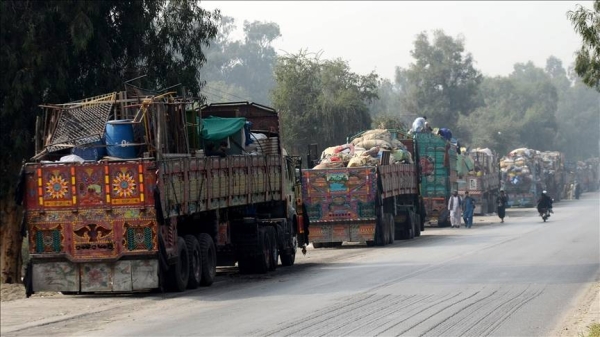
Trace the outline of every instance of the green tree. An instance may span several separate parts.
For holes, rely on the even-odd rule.
[[[208,66],[203,73],[203,77],[207,82],[206,89],[210,90],[218,82],[222,82],[231,89],[234,95],[224,96],[224,100],[247,100],[256,102],[261,104],[270,105],[270,91],[274,85],[273,69],[277,56],[272,43],[281,36],[279,27],[276,23],[255,21],[251,22],[245,21],[243,25],[244,37],[243,41],[233,40],[230,33],[237,28],[234,18],[223,16],[220,23],[220,31],[210,47],[206,50],[208,62]]]
[[[485,78],[481,86],[481,96],[484,101],[484,105],[474,111],[471,115],[462,117],[459,121],[460,130],[468,130],[461,133],[461,137],[466,138],[472,147],[491,147],[503,155],[514,148],[527,147],[543,151],[550,150],[556,150],[554,143],[558,127],[556,116],[558,100],[558,94],[550,76],[543,69],[535,67],[532,62],[515,64],[513,72],[507,77]]]
[[[275,69],[275,75],[276,85],[272,93],[272,99],[274,106],[282,115],[283,132],[285,136],[285,146],[293,153],[299,154],[304,152],[308,144],[318,143],[320,148],[344,143],[347,137],[370,127],[371,121],[367,104],[377,97],[376,92],[378,79],[377,74],[361,75],[351,72],[347,62],[339,59],[321,61],[318,55],[312,55],[303,50],[296,54],[279,57]]]
[[[403,98],[403,104],[408,111],[415,114],[427,116],[433,127],[447,127],[453,129],[456,125],[460,115],[468,116],[474,110],[481,105],[478,92],[482,77],[479,71],[473,67],[473,59],[470,53],[465,52],[463,37],[453,38],[436,29],[433,33],[433,38],[431,42],[427,33],[423,32],[417,35],[411,55],[416,60],[406,69],[398,69],[397,73],[405,76],[407,85],[406,94]]]
[[[44,103],[60,103],[122,89],[123,81],[144,74],[148,76],[142,80],[145,87],[158,89],[180,83],[196,95],[200,93],[199,71],[206,60],[201,50],[216,33],[214,21],[221,14],[202,10],[196,1],[143,0],[130,2],[116,1],[27,1],[5,0],[0,2],[1,23],[0,44],[0,68],[3,75],[0,81],[0,150],[4,159],[0,180],[2,280],[6,282],[16,281],[18,277],[17,259],[19,250],[17,211],[11,197],[22,160],[32,156],[32,138],[35,118],[39,111],[38,105]]]
[[[567,12],[567,16],[573,25],[575,30],[582,37],[582,45],[577,54],[575,66],[575,70],[585,84],[600,91],[600,0],[595,0],[593,4],[593,10],[590,10],[580,5],[576,5],[577,10]]]

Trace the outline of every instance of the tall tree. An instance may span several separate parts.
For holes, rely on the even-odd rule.
[[[580,49],[577,53],[575,70],[585,84],[600,91],[600,0],[595,0],[593,6],[593,10],[590,10],[580,5],[576,5],[577,10],[567,12],[567,16],[573,25],[575,30],[582,37],[582,45]]]
[[[206,50],[209,68],[208,66],[203,73],[203,78],[207,80],[207,91],[215,87],[219,81],[230,89],[233,94],[220,96],[224,100],[248,100],[267,105],[271,104],[269,93],[274,85],[273,69],[277,56],[272,43],[281,36],[279,27],[276,23],[256,21],[252,22],[245,21],[243,25],[244,40],[232,40],[231,34],[237,27],[233,18],[223,16],[220,24],[222,28],[211,47]]]
[[[291,153],[301,154],[305,151],[307,144],[318,143],[321,148],[345,142],[347,137],[370,127],[371,123],[367,104],[377,97],[376,92],[378,78],[376,74],[360,75],[352,72],[346,62],[341,59],[320,61],[319,55],[312,55],[303,50],[296,54],[279,57],[275,70],[276,85],[272,93],[272,100],[275,108],[281,112],[283,117],[283,131],[285,135],[285,145]]]
[[[481,96],[485,103],[468,116],[462,116],[459,122],[460,129],[467,132],[461,132],[461,136],[466,136],[472,147],[490,147],[503,154],[515,148],[526,147],[542,150],[556,150],[554,143],[558,126],[556,118],[558,95],[556,88],[552,83],[552,79],[543,69],[535,67],[532,62],[515,64],[513,72],[507,77],[485,78],[481,86]]]
[[[5,0],[0,2],[1,23],[0,44],[0,68],[3,75],[0,81],[0,128],[0,150],[4,160],[0,177],[0,225],[2,282],[15,282],[18,278],[17,260],[20,249],[18,215],[12,196],[21,163],[32,155],[32,135],[39,104],[64,102],[118,90],[126,80],[146,73],[143,86],[158,89],[179,83],[185,86],[194,94],[200,94],[199,70],[205,61],[201,48],[208,45],[208,41],[217,34],[214,20],[221,14],[203,10],[196,1],[187,0],[171,1],[164,0],[116,1],[27,1]]]
[[[433,126],[454,128],[460,115],[467,116],[481,104],[478,94],[479,86],[482,80],[482,74],[474,68],[472,55],[464,50],[464,39],[460,37],[454,38],[445,34],[440,30],[434,30],[431,43],[427,33],[423,32],[417,35],[411,55],[416,60],[406,69],[398,69],[397,72],[406,76],[408,86],[402,102],[408,111],[419,115],[426,115]]]

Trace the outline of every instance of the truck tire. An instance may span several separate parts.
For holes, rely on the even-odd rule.
[[[182,237],[178,237],[177,246],[178,257],[175,265],[170,266],[169,271],[169,290],[177,292],[183,292],[187,287],[189,275],[189,265],[187,247],[185,241]]]
[[[257,252],[255,256],[255,261],[254,265],[255,269],[255,273],[263,274],[268,272],[270,268],[271,254],[272,250],[271,245],[270,234],[265,230],[267,229],[263,227],[258,229],[258,239]]]
[[[277,267],[279,258],[279,252],[277,236],[277,232],[275,228],[273,227],[267,227],[266,230],[267,233],[270,237],[271,244],[270,261],[269,271],[275,271]]]
[[[198,238],[201,253],[202,261],[202,276],[200,284],[202,286],[208,286],[212,285],[216,276],[216,249],[213,241],[211,236],[206,233],[201,233]]]
[[[445,209],[441,211],[439,216],[438,219],[438,227],[446,227],[450,225],[449,218],[449,211],[446,209]]]
[[[184,238],[188,254],[189,270],[189,274],[187,288],[192,289],[196,289],[200,285],[202,278],[202,270],[203,264],[202,257],[201,248],[199,243],[195,236],[191,235],[186,235]]]
[[[280,254],[281,262],[282,266],[291,266],[295,263],[295,259],[298,243],[297,238],[295,235],[292,239],[292,245],[291,249],[284,249]]]
[[[420,216],[417,214],[415,214],[414,229],[414,237],[418,237],[421,236],[421,223]]]
[[[393,244],[394,242],[394,235],[395,237],[394,228],[394,219],[392,214],[390,213],[385,213],[384,216],[385,221],[386,225],[386,234],[387,232],[386,239],[386,244]]]

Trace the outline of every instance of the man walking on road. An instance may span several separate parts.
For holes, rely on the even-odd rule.
[[[466,191],[464,197],[462,201],[463,207],[463,218],[465,223],[465,227],[467,228],[471,228],[473,223],[474,203],[474,199],[470,196],[468,191]]]
[[[500,189],[500,194],[497,199],[497,207],[498,207],[497,211],[498,215],[501,220],[501,223],[505,222],[504,221],[505,213],[505,209],[508,201],[508,197],[505,193],[503,189]]]
[[[448,207],[449,212],[450,210],[450,215],[451,227],[454,228],[460,228],[461,218],[461,210],[462,202],[460,196],[458,196],[458,192],[455,190],[449,200]]]

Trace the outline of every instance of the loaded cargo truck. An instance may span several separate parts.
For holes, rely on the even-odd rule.
[[[534,207],[543,190],[542,184],[543,180],[543,165],[539,151],[533,149],[519,148],[510,152],[508,156],[504,157],[500,160],[501,174],[501,188],[503,188],[509,199],[507,205],[509,207]]]
[[[564,154],[558,151],[546,151],[541,153],[540,155],[543,167],[542,175],[543,177],[542,186],[554,200],[556,202],[561,200],[564,192],[566,179],[566,175],[564,167],[565,159]]]
[[[25,279],[28,294],[39,291],[54,291],[80,293],[99,292],[135,292],[161,288],[174,291],[212,285],[216,274],[216,266],[237,264],[242,272],[264,273],[277,267],[279,257],[283,266],[293,265],[299,240],[305,240],[299,232],[292,187],[296,186],[296,161],[284,155],[280,140],[280,123],[278,113],[273,109],[253,103],[212,104],[200,107],[196,101],[165,94],[161,96],[134,89],[70,103],[44,106],[45,115],[37,120],[36,156],[23,166],[20,185],[30,249],[30,258]],[[225,157],[203,156],[203,148],[211,140],[230,143]],[[243,150],[249,141],[247,135],[265,135],[255,154],[247,155]]]
[[[420,193],[422,197],[426,215],[425,222],[431,225],[436,225],[440,227],[450,226],[449,212],[447,205],[451,194],[453,190],[458,190],[457,158],[458,154],[456,145],[435,134],[429,133],[416,133],[414,137],[417,149],[420,179]]]
[[[496,207],[496,198],[499,193],[500,185],[499,165],[497,156],[489,149],[473,149],[466,154],[468,157],[467,173],[463,177],[459,177],[458,186],[459,195],[464,196],[465,191],[469,191],[469,195],[474,199],[475,203],[474,214],[480,215],[484,215],[495,211]]]
[[[377,165],[373,164],[349,167],[304,169],[302,174],[303,200],[309,222],[309,239],[315,248],[340,246],[343,242],[362,243],[381,246],[391,243],[396,239],[411,239],[416,236],[420,236],[422,225],[420,218],[420,209],[417,176],[417,168],[415,163],[401,163],[389,164],[389,151],[384,151]],[[403,144],[410,153],[414,155],[413,140],[407,138],[401,133],[391,130],[387,130],[395,139]],[[354,137],[361,137],[362,133]]]

